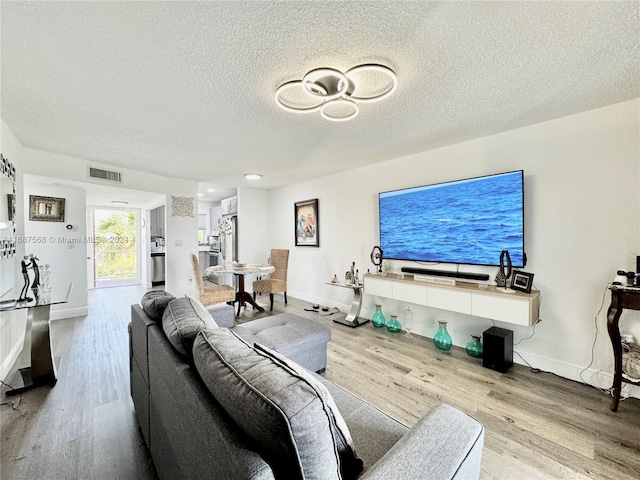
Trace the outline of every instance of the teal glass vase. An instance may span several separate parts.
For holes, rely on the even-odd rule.
[[[402,328],[401,324],[398,320],[398,319],[397,315],[390,315],[390,319],[387,323],[386,326],[388,331],[394,333],[400,332]]]
[[[473,339],[466,344],[466,351],[468,355],[478,358],[482,358],[483,354],[483,348],[482,344],[480,340],[480,336],[472,333],[471,338]]]
[[[437,348],[441,350],[446,351],[450,350],[452,343],[452,339],[449,334],[447,330],[447,321],[439,321],[438,323],[439,327],[433,339],[434,344]]]
[[[371,319],[371,321],[372,325],[376,328],[381,328],[385,326],[386,324],[386,319],[384,315],[381,310],[382,306],[381,304],[376,304],[375,307],[375,311]]]

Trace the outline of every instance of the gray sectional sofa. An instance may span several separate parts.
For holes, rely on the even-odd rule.
[[[186,297],[170,301],[164,313],[155,305],[132,305],[130,330],[131,390],[137,419],[160,479],[350,479],[478,479],[484,436],[483,424],[463,412],[448,405],[439,405],[421,419],[411,430],[369,404],[311,371],[324,369],[316,364],[303,368],[292,356],[320,347],[326,350],[324,326],[300,317],[285,321],[304,331],[308,324],[323,328],[311,327],[308,339],[303,332],[291,333],[290,343],[276,332],[290,327],[265,322],[262,328],[253,324],[269,317],[232,328],[220,328],[217,322],[229,325],[224,306],[209,312],[196,301]],[[302,364],[309,360],[302,354]]]

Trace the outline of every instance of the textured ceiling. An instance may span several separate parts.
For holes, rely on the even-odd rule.
[[[273,2],[1,2],[1,114],[23,145],[122,167],[225,185],[275,187],[484,136],[639,97],[640,82],[638,2],[359,2]],[[383,63],[397,72],[399,89],[383,103],[362,106],[359,116],[350,122],[336,123],[323,120],[318,113],[298,115],[283,111],[274,104],[274,91],[282,82],[299,79],[309,70],[323,66],[344,70],[361,63]],[[247,183],[242,174],[257,171],[265,176],[259,183]]]

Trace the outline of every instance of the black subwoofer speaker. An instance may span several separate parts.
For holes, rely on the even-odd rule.
[[[497,327],[491,327],[483,332],[483,366],[503,373],[507,371],[513,364],[513,331]]]

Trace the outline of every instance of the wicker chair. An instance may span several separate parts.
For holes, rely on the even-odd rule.
[[[270,293],[270,310],[273,311],[273,305],[274,293],[284,293],[284,300],[287,305],[287,277],[289,249],[272,249],[269,261],[270,265],[275,266],[275,271],[269,275],[269,278],[257,280],[253,282],[253,297],[255,301],[256,293]]]
[[[234,302],[236,298],[236,293],[233,287],[226,285],[218,285],[208,282],[206,286],[203,280],[197,255],[191,254],[191,259],[198,290],[198,300],[206,307],[221,303]]]

